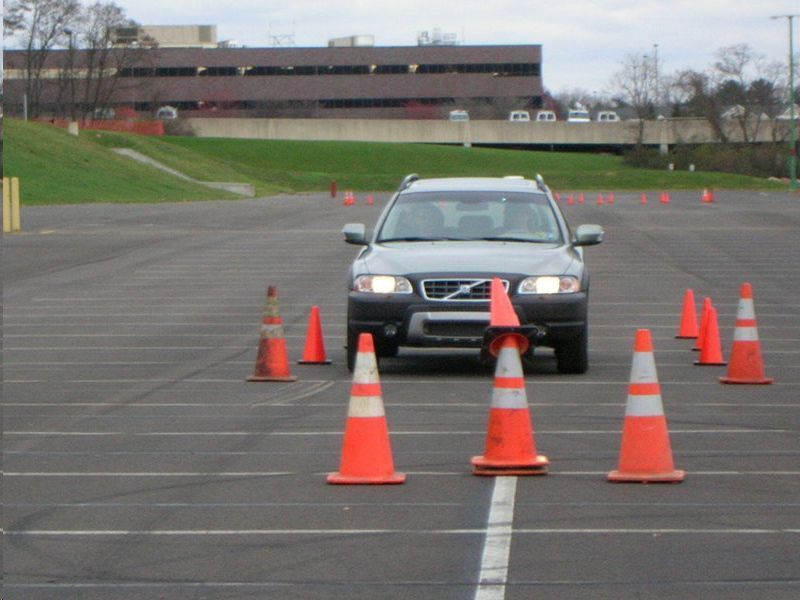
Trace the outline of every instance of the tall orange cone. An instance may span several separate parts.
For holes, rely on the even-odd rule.
[[[649,329],[639,329],[636,334],[634,353],[631,371],[618,469],[608,473],[608,480],[612,482],[631,482],[654,483],[662,482],[677,483],[684,479],[685,472],[674,468],[670,439],[662,404],[660,385],[658,381],[653,352],[652,338]]]
[[[254,372],[247,380],[253,382],[280,381],[288,382],[296,381],[297,377],[291,374],[288,359],[288,355],[284,336],[282,320],[279,314],[277,298],[277,287],[269,286],[267,290],[267,300],[262,319],[259,347]]]
[[[497,358],[490,412],[484,455],[472,457],[473,473],[477,475],[542,475],[547,474],[548,458],[537,454],[533,433],[533,427],[525,389],[525,384],[520,355],[529,346],[527,338],[514,330],[520,323],[501,281],[494,277],[491,288],[490,326],[502,331],[491,344],[492,352]]]
[[[681,321],[678,334],[676,335],[676,339],[696,339],[699,334],[698,328],[694,293],[692,289],[687,289],[684,296]]]
[[[731,384],[772,384],[774,379],[765,377],[760,341],[758,335],[754,306],[752,287],[750,283],[742,283],[740,290],[740,297],[738,305],[734,337],[727,376],[719,379],[722,383]]]
[[[331,364],[326,354],[319,307],[315,305],[311,309],[308,326],[308,330],[303,358],[297,362],[300,364]]]
[[[372,335],[368,333],[360,333],[348,410],[348,414],[339,471],[328,475],[327,482],[331,484],[402,484],[405,480],[405,474],[395,472],[376,359]]]
[[[698,366],[723,366],[727,364],[724,360],[721,345],[718,326],[718,318],[716,309],[711,304],[705,328],[703,343],[700,352],[699,360],[693,363]]]

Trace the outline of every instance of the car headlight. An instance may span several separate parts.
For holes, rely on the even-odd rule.
[[[412,287],[410,281],[404,277],[400,277],[387,275],[360,275],[355,280],[354,287],[355,291],[380,294],[408,294],[412,292]]]
[[[574,293],[580,291],[580,282],[575,276],[540,276],[526,278],[519,284],[518,293],[523,294],[555,294]]]

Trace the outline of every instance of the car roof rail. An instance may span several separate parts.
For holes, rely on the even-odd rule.
[[[546,184],[541,174],[537,174],[535,178],[535,180],[540,190],[544,192],[549,193],[550,191],[549,187]]]
[[[400,185],[400,190],[403,190],[410,186],[413,182],[419,180],[420,176],[415,173],[413,173],[406,176],[402,181]]]

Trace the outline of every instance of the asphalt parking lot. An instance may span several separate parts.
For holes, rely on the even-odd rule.
[[[388,194],[348,208],[324,194],[228,202],[134,205],[23,207],[23,233],[3,237],[3,299],[4,597],[17,599],[184,598],[496,598],[797,598],[800,589],[800,195],[718,191],[714,203],[701,203],[700,192],[673,193],[669,204],[617,192],[614,205],[596,205],[594,194],[564,210],[572,226],[597,222],[606,228],[606,242],[585,252],[592,273],[589,374],[558,376],[552,356],[542,350],[525,376],[538,449],[552,462],[547,477],[482,478],[471,475],[470,457],[482,452],[493,378],[472,353],[403,352],[381,363],[381,379],[396,468],[409,477],[399,486],[328,486],[325,475],[338,467],[351,382],[344,360],[346,269],[357,249],[341,242],[340,227],[351,220],[373,224]],[[680,485],[609,484],[605,474],[617,466],[635,329],[650,328],[675,461],[688,475]],[[691,341],[676,339],[685,289],[714,300],[725,357],[730,354],[740,283],[751,282],[766,371],[776,382],[766,386],[725,386],[718,382],[726,367],[695,367]],[[267,284],[276,286],[296,383],[251,383]],[[302,355],[310,306],[320,306],[330,366],[294,364]],[[487,535],[508,551],[487,545]]]

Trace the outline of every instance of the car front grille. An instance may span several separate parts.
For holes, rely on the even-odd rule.
[[[436,301],[489,301],[491,296],[491,279],[437,279],[435,280],[426,280],[422,281],[423,294],[426,299]],[[506,292],[510,283],[506,280],[502,280]]]

